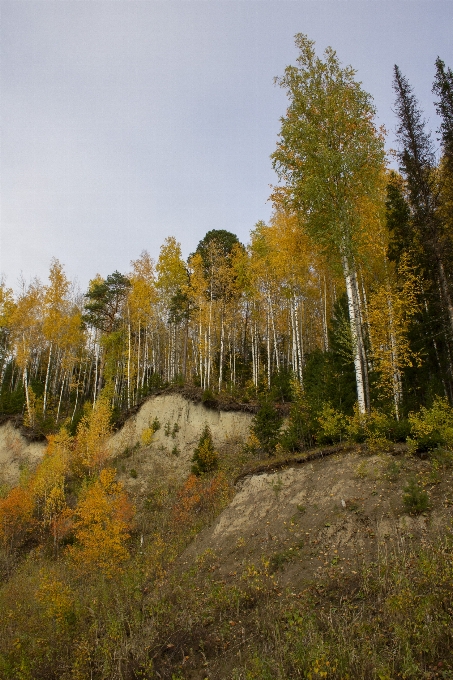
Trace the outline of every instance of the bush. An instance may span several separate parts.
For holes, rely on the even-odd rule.
[[[411,514],[418,514],[427,510],[429,506],[429,497],[426,491],[417,483],[415,479],[411,479],[404,488],[403,503],[406,510]]]
[[[341,413],[335,410],[330,404],[325,403],[317,419],[319,424],[319,429],[317,437],[319,443],[326,444],[333,444],[342,441],[346,433],[346,428],[347,424],[346,417]]]
[[[206,406],[216,406],[217,404],[217,400],[215,395],[213,391],[209,388],[208,388],[206,389],[205,389],[202,395],[202,403]]]
[[[408,416],[412,432],[412,436],[407,439],[409,449],[413,452],[421,453],[426,452],[440,446],[444,446],[448,448],[453,446],[453,410],[449,405],[446,398],[436,397],[431,408],[422,407],[418,413],[412,413]]]
[[[197,447],[194,452],[192,459],[192,473],[198,476],[212,471],[218,469],[218,453],[214,448],[211,431],[208,425],[205,425]]]
[[[261,447],[266,453],[270,454],[274,452],[276,446],[279,441],[280,431],[283,418],[268,395],[260,403],[259,409],[252,422],[251,432],[255,435],[259,442]]]
[[[385,413],[376,409],[372,409],[369,413],[360,414],[356,403],[353,416],[348,419],[347,431],[349,439],[358,443],[366,442],[369,449],[373,451],[378,450],[388,450],[389,446],[389,442],[392,438],[392,431],[396,421],[391,417]]]
[[[295,378],[291,382],[292,405],[291,403],[288,425],[281,434],[279,442],[284,450],[291,451],[301,450],[313,444],[314,436],[313,416],[310,407],[300,384]]]

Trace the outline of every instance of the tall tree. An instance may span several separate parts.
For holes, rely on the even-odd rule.
[[[433,93],[439,98],[435,103],[437,112],[441,119],[441,125],[439,131],[441,135],[441,140],[443,151],[449,163],[453,164],[453,72],[451,68],[446,67],[444,62],[438,57],[435,62],[436,68],[436,72],[433,87]]]
[[[438,97],[435,103],[437,112],[441,119],[441,124],[439,130],[442,153],[440,165],[440,211],[447,233],[453,234],[453,71],[445,66],[444,62],[438,57],[436,61],[436,73],[432,92]],[[451,248],[448,256],[452,257]]]
[[[362,413],[370,406],[367,388],[367,362],[362,324],[361,303],[357,280],[357,259],[358,245],[365,226],[360,205],[367,201],[381,202],[384,159],[383,137],[375,127],[372,99],[355,79],[355,71],[350,67],[342,67],[334,51],[330,48],[326,49],[324,61],[316,56],[313,43],[305,35],[297,34],[296,45],[299,49],[298,66],[289,66],[276,82],[287,91],[290,102],[286,115],[281,120],[281,131],[277,149],[272,155],[274,168],[287,185],[274,191],[275,200],[302,214],[308,232],[316,243],[325,250],[331,249],[341,262],[347,290],[359,408]]]
[[[440,288],[441,300],[447,316],[449,327],[449,335],[453,337],[453,306],[450,283],[446,266],[446,254],[449,238],[444,229],[440,215],[435,154],[433,144],[417,100],[407,79],[402,74],[399,68],[396,64],[394,70],[394,89],[396,94],[395,111],[399,119],[397,137],[400,144],[398,155],[401,171],[406,181],[411,212],[414,248],[418,251],[420,264],[426,278],[430,280],[434,263],[435,286]]]

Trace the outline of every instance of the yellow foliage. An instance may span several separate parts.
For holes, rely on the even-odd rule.
[[[141,437],[141,442],[143,446],[148,446],[151,444],[154,433],[154,431],[152,427],[148,427],[143,430]]]
[[[413,451],[420,447],[428,449],[441,445],[450,448],[453,446],[453,410],[450,406],[446,398],[436,397],[431,408],[422,407],[418,413],[409,413],[409,421],[411,425],[411,437],[407,440],[409,448]]]
[[[63,627],[74,607],[75,597],[71,588],[66,584],[47,571],[41,569],[40,576],[40,581],[36,596],[43,608],[45,617],[55,622],[58,629]]]
[[[74,463],[75,471],[79,474],[86,472],[90,474],[100,470],[108,458],[109,453],[107,445],[107,441],[112,431],[112,427],[110,423],[112,410],[109,399],[106,394],[102,394],[94,405],[92,411],[83,417],[78,426],[75,440],[74,455]]]
[[[76,540],[76,544],[67,548],[73,562],[82,573],[102,572],[107,578],[122,570],[122,565],[129,556],[125,543],[128,539],[134,513],[134,509],[120,483],[115,481],[116,472],[112,469],[103,469],[100,473],[99,478],[83,493],[75,511],[74,531]]]
[[[401,282],[399,289],[387,282],[378,287],[370,297],[368,312],[368,316],[370,331],[371,357],[375,368],[380,375],[380,386],[383,396],[389,397],[394,396],[396,390],[400,390],[400,373],[404,367],[411,366],[419,361],[419,357],[411,350],[408,338],[408,331],[411,318],[419,310],[418,291],[420,284],[412,269],[407,257],[403,256],[398,271],[398,277]]]

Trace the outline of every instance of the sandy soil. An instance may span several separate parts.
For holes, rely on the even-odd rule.
[[[15,429],[12,422],[8,421],[0,426],[0,483],[5,483],[9,485],[14,485],[18,483],[20,475],[20,471],[26,466],[35,466],[39,461],[43,455],[46,446],[46,442],[30,442],[23,437],[18,429]]]
[[[271,567],[280,574],[281,583],[293,586],[307,578],[322,576],[331,571],[355,571],[365,562],[376,558],[378,550],[387,550],[410,541],[422,541],[427,534],[440,533],[453,517],[452,469],[435,476],[429,463],[404,455],[392,456],[388,454],[367,455],[357,451],[337,455],[286,469],[278,473],[252,476],[239,482],[236,496],[211,527],[200,534],[186,552],[182,561],[189,561],[210,548],[218,555],[221,574],[226,577],[240,574],[248,562],[259,563],[263,556],[271,561]],[[422,515],[412,516],[405,510],[402,499],[403,488],[409,478],[418,475],[420,479],[433,483],[428,486],[432,509]]]
[[[195,403],[178,394],[166,394],[149,398],[135,415],[128,420],[123,427],[110,438],[109,447],[113,458],[124,456],[127,460],[123,465],[126,472],[123,479],[139,493],[144,478],[165,472],[180,479],[186,475],[190,468],[190,458],[206,423],[211,429],[215,445],[220,448],[225,445],[240,445],[248,436],[252,418],[249,413],[230,411],[222,412],[207,408],[200,403]],[[0,480],[11,485],[17,484],[20,474],[20,469],[26,464],[35,465],[45,452],[46,442],[29,443],[9,421],[0,426]],[[143,432],[149,427],[156,417],[162,426],[154,435],[150,446],[133,449],[137,444],[141,445]],[[128,473],[131,469],[142,470],[136,482]]]

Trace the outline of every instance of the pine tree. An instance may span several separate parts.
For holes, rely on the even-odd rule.
[[[394,88],[396,95],[395,110],[399,120],[397,135],[400,145],[399,153],[400,169],[406,181],[411,212],[412,237],[414,246],[413,250],[417,252],[420,264],[426,279],[430,280],[434,262],[435,288],[439,288],[443,308],[445,309],[450,338],[453,334],[453,306],[446,266],[446,250],[448,246],[448,239],[442,224],[439,211],[439,194],[436,182],[436,166],[434,149],[430,134],[425,130],[426,124],[416,98],[408,81],[401,73],[396,64],[394,70]]]
[[[281,414],[276,407],[271,395],[266,395],[260,399],[259,408],[253,420],[251,430],[260,443],[261,447],[266,453],[271,454],[275,452],[275,448],[279,440],[280,432],[283,419]]]
[[[199,476],[213,471],[218,468],[218,454],[214,447],[211,430],[206,424],[200,437],[198,445],[194,452],[192,459],[192,473],[197,476]]]

